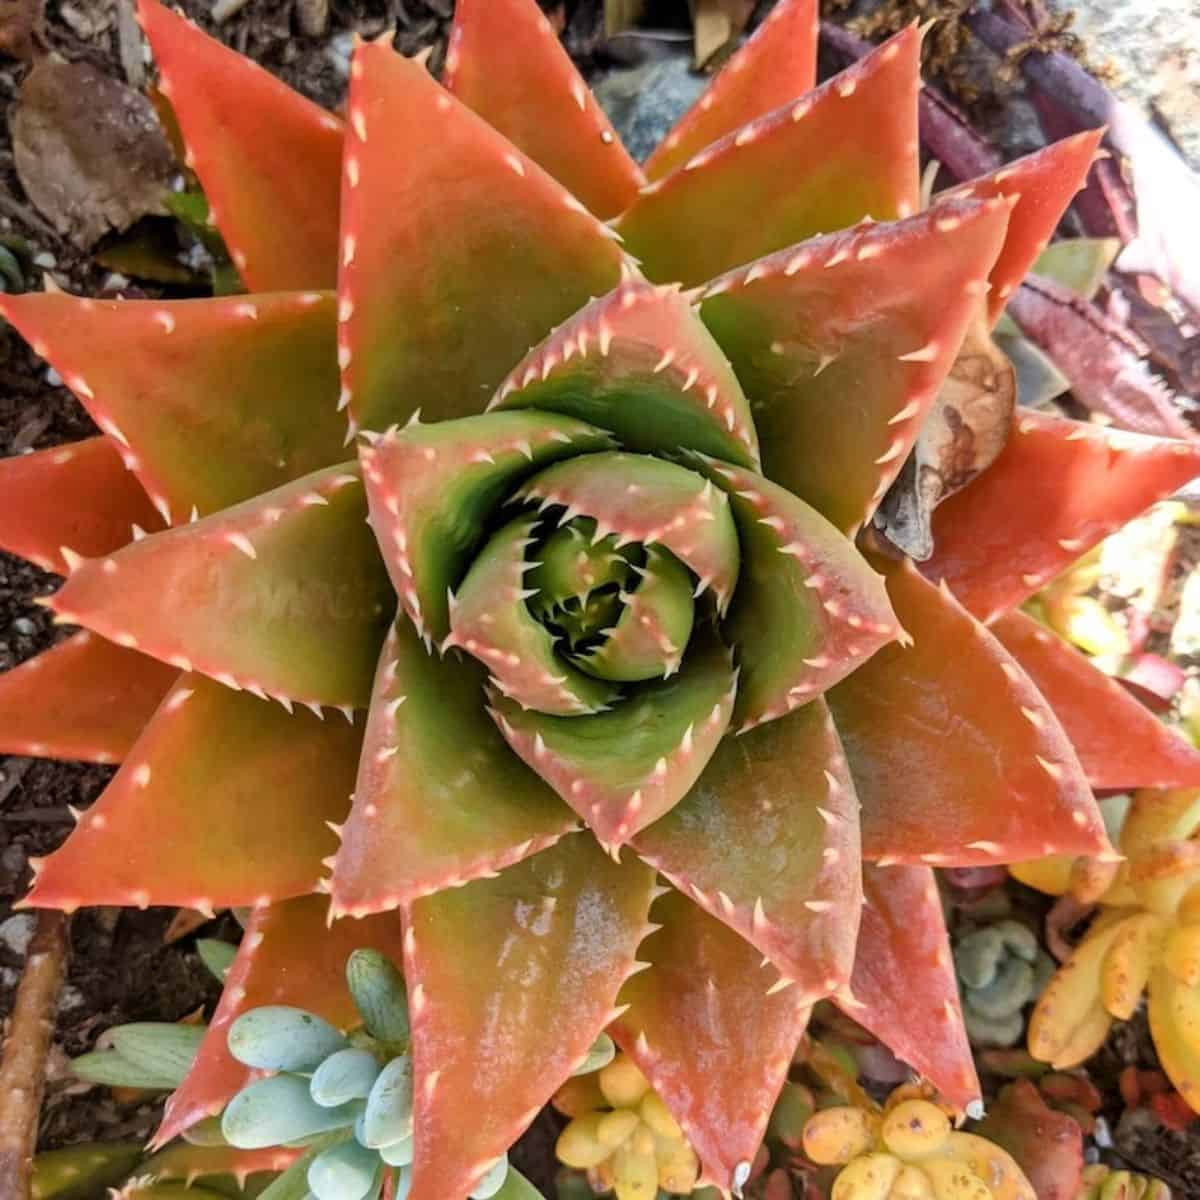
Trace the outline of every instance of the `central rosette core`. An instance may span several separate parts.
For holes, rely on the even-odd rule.
[[[697,623],[715,617],[727,604],[739,569],[737,536],[726,496],[698,472],[650,456],[611,452],[580,455],[534,475],[509,500],[523,510],[492,533],[476,555],[449,604],[450,633],[442,647],[464,649],[488,668],[495,690],[524,709],[559,716],[579,716],[606,711],[638,683],[669,677],[680,669]]]

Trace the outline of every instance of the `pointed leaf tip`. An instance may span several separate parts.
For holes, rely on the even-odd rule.
[[[564,188],[433,80],[425,69],[378,43],[358,47],[351,78],[345,164],[339,302],[346,315],[339,342],[345,394],[358,427],[380,431],[424,405],[425,415],[440,419],[477,413],[513,365],[557,324],[620,282],[625,255],[607,228]],[[394,169],[398,157],[407,164],[404,171]]]
[[[981,620],[989,621],[1023,602],[1114,530],[1200,474],[1200,444],[1149,437],[1022,408],[1002,454],[981,476],[937,508],[933,519],[934,555],[921,569],[930,580],[944,581],[958,600]]]
[[[596,215],[607,220],[627,208],[645,180],[547,20],[532,0],[458,0],[447,50],[442,82],[448,90],[561,183]]]
[[[187,146],[189,162],[200,178],[215,222],[220,229],[240,274],[252,291],[333,287],[336,277],[342,121],[289,88],[256,63],[221,44],[155,0],[138,0],[138,15],[159,67],[159,89],[171,104]]]
[[[651,180],[661,179],[680,167],[705,148],[770,111],[800,98],[815,85],[819,13],[817,0],[779,0],[750,39],[732,55],[697,102],[680,119],[646,161],[645,170]]]
[[[103,763],[119,762],[128,754],[179,672],[173,667],[83,631],[0,676],[0,753]]]
[[[103,556],[127,544],[134,524],[153,532],[163,528],[163,520],[123,459],[121,447],[109,438],[99,437],[0,460],[0,546],[50,572],[66,575],[71,572],[62,547],[82,556]]]
[[[795,986],[774,990],[778,972],[762,964],[757,950],[729,928],[673,890],[656,901],[650,915],[656,928],[638,949],[639,958],[651,965],[626,981],[618,1000],[629,1007],[612,1024],[613,1037],[635,1061],[686,1133],[712,1181],[720,1188],[739,1186],[739,1169],[753,1160],[809,1016],[809,1005]]]
[[[696,285],[722,272],[821,233],[843,228],[865,217],[883,221],[913,214],[919,203],[917,113],[919,36],[911,26],[808,95],[754,120],[693,156],[682,168],[646,188],[614,225],[650,280]]]
[[[887,576],[890,599],[913,644],[887,646],[827,696],[846,749],[862,808],[863,856],[883,862],[967,865],[1015,861],[1061,852],[1091,855],[1110,849],[1103,823],[1071,744],[1044,698],[999,642],[952,598],[920,577],[911,566],[875,560]]]

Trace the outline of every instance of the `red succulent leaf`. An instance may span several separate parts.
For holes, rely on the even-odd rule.
[[[1016,610],[999,617],[991,627],[994,634],[1029,676],[1057,716],[1074,747],[1090,783],[1094,789],[1177,788],[1200,786],[1200,753],[1160,721],[1118,683],[1090,664],[1086,656],[1026,614]]]
[[[230,1098],[249,1081],[253,1071],[232,1057],[225,1042],[229,1025],[243,1012],[259,1006],[281,1004],[303,1007],[343,1029],[357,1023],[359,1018],[345,980],[346,959],[356,948],[374,947],[398,965],[402,957],[402,929],[399,915],[393,912],[357,921],[328,922],[328,909],[324,897],[306,896],[253,911],[236,958],[228,972],[221,998],[187,1079],[167,1101],[163,1122],[153,1140],[160,1147],[202,1119],[220,1112]]]
[[[898,617],[915,644],[886,646],[828,696],[862,805],[863,855],[872,860],[957,866],[1016,861],[1057,853],[1092,855],[1111,851],[1103,823],[1070,743],[1048,704],[1001,644],[948,595],[923,579],[908,562],[886,565],[889,595]]]
[[[682,447],[748,466],[758,465],[759,448],[749,404],[723,352],[675,285],[652,287],[640,281],[630,281],[584,307],[518,363],[499,388],[488,409],[541,409],[568,415],[602,426],[630,451],[674,454]]]
[[[419,407],[439,420],[478,412],[512,366],[555,325],[619,282],[626,259],[610,230],[536,164],[436,83],[424,68],[377,42],[357,48],[352,70],[344,166],[342,243],[338,293],[342,323],[339,346],[345,397],[357,426],[375,431],[405,420]]]
[[[415,420],[401,430],[392,429],[360,451],[372,524],[401,606],[421,635],[441,642],[449,632],[449,591],[460,583],[498,502],[534,469],[570,455],[605,449],[613,444],[607,433],[571,418],[547,413],[513,411],[427,424]]]
[[[65,575],[70,570],[60,548],[65,547],[85,556],[106,554],[128,543],[134,523],[151,532],[162,529],[162,520],[133,474],[126,468],[118,448],[106,438],[96,437],[67,445],[0,460],[0,547],[31,561],[44,570]]]
[[[827,707],[820,700],[742,736],[723,740],[689,794],[670,812],[631,839],[633,849],[684,894],[725,923],[770,960],[806,1003],[835,991],[849,979],[860,907],[858,807],[846,760]]]
[[[612,1004],[634,965],[635,950],[646,933],[654,873],[631,856],[620,865],[608,859],[589,835],[574,835],[506,870],[497,879],[482,879],[417,900],[411,905],[405,943],[405,969],[413,1034],[415,1078],[413,1200],[466,1195],[493,1160],[507,1150],[567,1076],[581,1063],[594,1039],[612,1019]],[[473,1119],[463,1121],[464,1097],[472,1097]]]
[[[650,279],[696,285],[722,272],[828,230],[844,228],[865,217],[886,221],[912,214],[918,207],[917,109],[919,33],[911,26],[834,78],[796,102],[760,117],[693,156],[683,168],[643,189],[635,203],[614,224]]]
[[[933,521],[934,555],[921,569],[929,579],[946,582],[960,603],[985,622],[1023,602],[1111,532],[1200,474],[1200,445],[1133,434],[1023,409],[1001,454],[988,470],[937,508]]]
[[[1049,1106],[1036,1085],[1028,1079],[1018,1079],[1004,1087],[989,1109],[986,1117],[973,1131],[997,1144],[1014,1158],[1031,1184],[1039,1200],[1076,1200],[1079,1194],[1083,1165],[1083,1140],[1079,1124],[1070,1116]]]
[[[586,822],[605,846],[618,846],[676,805],[693,785],[726,732],[733,708],[737,676],[729,653],[715,637],[704,643],[695,636],[679,671],[669,678],[651,681],[606,712],[580,716],[552,716],[525,709],[493,691],[491,712],[507,744],[560,795]]]
[[[728,927],[670,889],[656,901],[650,913],[656,929],[639,948],[642,969],[625,983],[618,1000],[623,1009],[612,1027],[613,1036],[635,1061],[682,1127],[704,1165],[708,1179],[723,1191],[744,1183],[809,1016],[809,1005],[797,989],[773,990],[773,970],[760,961],[757,951]]]
[[[64,845],[37,866],[28,904],[72,911],[79,905],[176,905],[205,911],[236,905],[262,905],[315,891],[321,882],[321,859],[336,850],[337,840],[326,824],[346,817],[363,732],[339,720],[325,722],[303,709],[290,715],[281,707],[193,675],[184,675],[172,688],[105,792],[82,816]]]
[[[375,664],[393,599],[366,520],[366,505],[356,464],[345,464],[301,479],[208,518],[139,540],[110,557],[82,560],[50,604],[63,620],[81,624],[128,648],[139,649],[186,671],[197,670],[231,687],[311,705],[366,706]]]
[[[0,311],[53,366],[112,441],[168,522],[186,520],[189,512],[205,515],[343,459],[344,419],[336,413],[335,319],[332,294],[314,292],[177,301],[100,301],[48,293],[0,297]]]
[[[989,276],[988,315],[994,324],[1010,297],[1050,239],[1074,196],[1083,186],[1103,136],[1103,130],[1090,130],[1054,143],[983,176],[975,178],[935,196],[935,207],[949,199],[1016,197],[1004,245]]]
[[[178,673],[176,669],[83,631],[0,676],[0,753],[114,764],[126,756]]]
[[[180,1141],[143,1161],[136,1174],[158,1180],[183,1180],[189,1187],[195,1180],[216,1175],[232,1176],[243,1189],[248,1176],[260,1172],[279,1172],[284,1170],[302,1154],[302,1149],[278,1146],[249,1150],[217,1145],[195,1145]]]
[[[755,472],[708,460],[705,470],[728,495],[740,538],[741,567],[737,590],[723,634],[735,644],[741,676],[733,722],[739,733],[775,719],[818,696],[852,672],[883,645],[902,634],[891,608],[883,579],[828,521],[802,501]]]
[[[654,181],[681,167],[701,150],[764,114],[799,98],[815,84],[819,17],[817,0],[781,0],[770,12],[752,37],[730,57],[697,102],[685,113],[650,156],[645,165],[646,175]]]
[[[864,863],[863,884],[865,900],[849,997],[837,998],[839,1007],[933,1084],[946,1100],[963,1110],[980,1100],[980,1087],[963,1022],[951,952],[933,871],[922,866],[878,866]]]
[[[171,104],[187,148],[187,162],[201,179],[214,223],[218,225],[241,276],[253,292],[332,287],[335,283],[339,203],[339,167],[343,134],[342,121],[298,94],[251,60],[222,45],[155,0],[138,0],[138,13],[159,69],[159,89]]]
[[[354,805],[333,870],[333,911],[358,916],[395,907],[423,895],[495,872],[541,850],[579,825],[574,815],[542,780],[515,757],[484,710],[485,671],[471,660],[453,653],[441,659],[428,655],[410,623],[401,619],[389,634],[382,651],[354,795]]]
[[[985,286],[986,275],[1003,240],[1008,202],[974,203],[967,200],[893,224],[863,225],[792,248],[722,276],[701,290],[701,315],[729,358],[751,402],[761,441],[765,475],[811,504],[842,530],[852,533],[863,525],[899,472],[953,362]]]
[[[446,55],[442,82],[448,90],[560,182],[598,216],[609,219],[631,204],[645,179],[557,37],[549,21],[530,0],[458,0]]]

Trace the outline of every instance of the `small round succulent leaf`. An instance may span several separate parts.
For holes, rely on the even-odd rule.
[[[390,960],[377,950],[369,948],[354,950],[347,961],[346,968],[347,984],[366,1031],[375,1039],[391,1045],[407,1043],[411,1032],[408,1017],[407,994],[402,974]]]
[[[298,1075],[280,1073],[250,1083],[231,1099],[222,1116],[222,1131],[228,1143],[240,1148],[253,1149],[284,1144],[339,1128],[353,1121],[358,1108],[352,1103],[336,1108],[324,1108],[313,1101],[309,1093],[308,1080]]]
[[[324,1150],[314,1158],[308,1167],[306,1176],[309,1188],[316,1200],[364,1200],[378,1189],[382,1165],[378,1156],[351,1139]]]
[[[395,1057],[386,1064],[375,1079],[367,1099],[362,1123],[363,1144],[372,1149],[392,1144],[413,1135],[413,1060],[407,1053]]]
[[[315,1014],[294,1006],[276,1005],[258,1007],[243,1014],[230,1025],[228,1036],[230,1053],[245,1065],[263,1070],[309,1073],[315,1071],[328,1056],[347,1047],[346,1039],[334,1026]]]
[[[310,1082],[310,1093],[315,1101],[325,1107],[335,1107],[349,1101],[367,1098],[379,1074],[380,1067],[375,1055],[368,1050],[348,1047],[334,1052],[324,1059],[313,1072]]]

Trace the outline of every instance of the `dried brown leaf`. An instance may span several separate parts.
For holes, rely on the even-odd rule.
[[[86,63],[64,63],[46,59],[39,62],[25,80],[10,119],[16,169],[29,199],[58,231],[85,250],[111,230],[124,230],[145,215],[163,213],[162,199],[175,169],[172,154],[148,99]]]
[[[982,308],[968,331],[958,355],[904,467],[877,512],[875,522],[891,542],[918,561],[927,560],[934,551],[930,523],[934,509],[944,499],[961,489],[995,460],[1008,438],[1016,397],[1016,376],[1011,362],[991,338]]]

